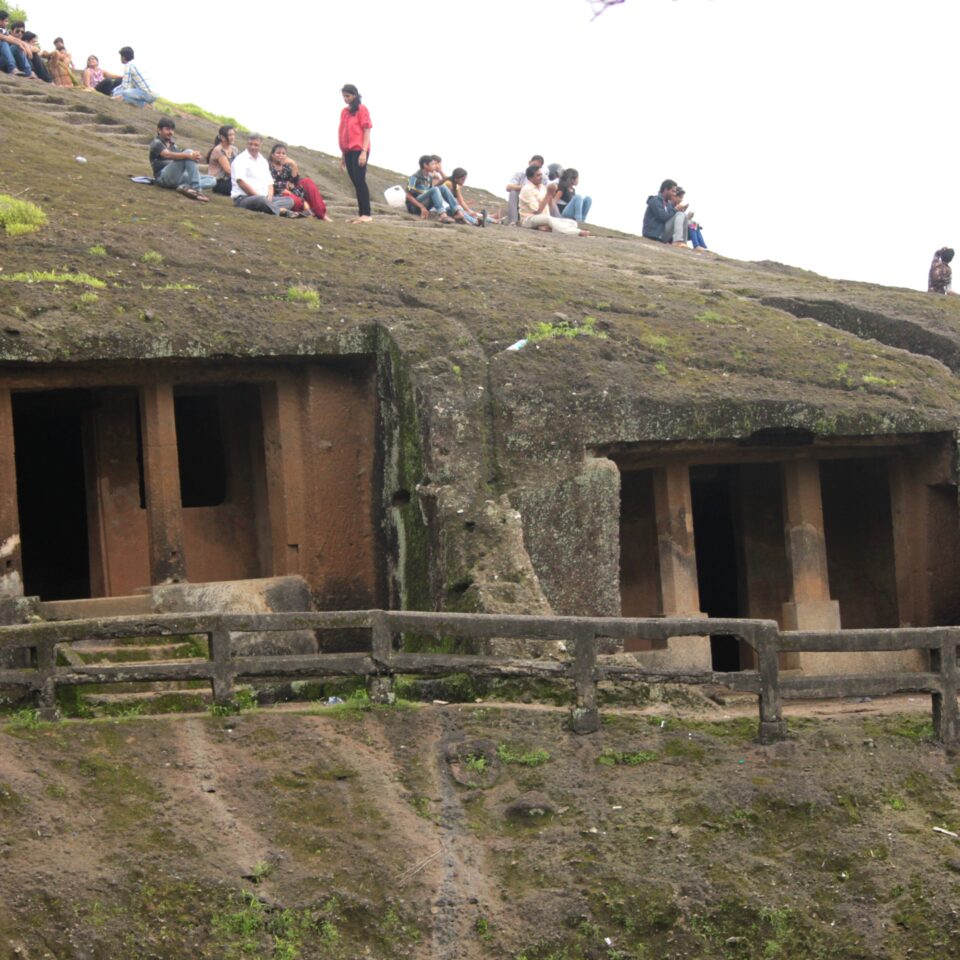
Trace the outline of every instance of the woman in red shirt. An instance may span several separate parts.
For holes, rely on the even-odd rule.
[[[359,207],[359,216],[349,221],[355,223],[372,222],[369,192],[366,182],[366,168],[370,147],[370,130],[372,126],[368,110],[361,102],[361,97],[356,86],[347,83],[341,90],[346,107],[341,112],[339,131],[339,144],[342,156],[341,169],[347,171],[355,188]]]

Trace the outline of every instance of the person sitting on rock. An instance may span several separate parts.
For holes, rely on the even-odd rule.
[[[557,179],[556,196],[556,203],[560,216],[580,222],[586,222],[592,203],[591,197],[577,194],[576,187],[579,182],[579,172],[574,168],[567,168],[562,171]]]
[[[519,211],[519,194],[523,187],[528,181],[526,171],[519,171],[512,176],[505,188],[508,195],[508,213],[507,220],[509,224],[514,225],[518,224],[520,220]],[[544,164],[544,157],[534,154],[528,162],[527,171],[532,167],[541,168]]]
[[[702,234],[702,228],[698,221],[694,221],[694,211],[687,209],[686,214],[688,225],[688,231],[690,240],[695,251],[700,252],[708,249]],[[679,186],[675,190],[675,194],[678,202],[682,203],[685,195],[685,190]]]
[[[219,128],[217,138],[206,157],[209,175],[216,179],[211,192],[230,197],[232,188],[231,167],[232,162],[239,152],[239,148],[235,145],[236,135],[235,128],[231,125],[224,125]]]
[[[268,161],[261,153],[262,135],[252,131],[247,136],[247,147],[231,163],[232,186],[231,197],[235,206],[251,211],[283,216],[295,216],[293,212],[294,200],[289,197],[275,197],[273,176]]]
[[[134,52],[131,47],[127,46],[120,49],[119,54],[124,70],[121,82],[112,92],[112,98],[121,100],[138,107],[142,107],[153,102],[156,96],[138,67],[133,64]]]
[[[550,189],[543,182],[545,176],[540,166],[531,165],[524,174],[528,181],[519,192],[519,213],[521,226],[536,229],[542,229],[569,235],[589,236],[588,232],[580,229],[574,220],[551,216],[548,210],[550,202],[555,191]]]
[[[494,223],[499,222],[494,218],[488,216],[485,210],[477,211],[471,208],[463,193],[462,189],[468,174],[464,168],[459,167],[454,169],[449,178],[445,179],[442,185],[453,195],[463,213],[464,219],[472,225],[484,226],[488,222]]]
[[[8,31],[9,13],[5,10],[0,10],[0,71],[11,74],[18,70],[24,76],[29,78],[34,76],[30,60],[32,55],[29,45],[23,41],[22,35],[25,31],[25,24],[21,21],[16,21]]]
[[[48,83],[52,83],[53,79],[43,58],[40,44],[36,34],[30,31],[25,31],[22,36],[23,41],[27,44],[30,51],[30,62],[33,74],[43,81]]]
[[[678,246],[687,247],[688,229],[685,205],[677,205],[675,191],[677,185],[675,181],[668,179],[661,183],[659,194],[648,196],[642,231],[643,237]]]
[[[54,50],[44,53],[54,84],[58,86],[72,88],[75,84],[75,76],[72,55],[66,50],[64,41],[61,36],[54,39]]]
[[[311,178],[300,175],[296,161],[288,156],[286,145],[278,142],[271,149],[269,161],[274,181],[274,191],[276,196],[287,196],[293,199],[295,212],[303,212],[305,208],[317,218],[330,222],[331,218],[327,214],[325,201],[315,183]]]
[[[86,65],[81,74],[81,80],[83,89],[93,91],[97,90],[98,86],[108,77],[115,77],[115,75],[106,73],[100,66],[98,57],[94,55],[89,55],[86,61]]]
[[[209,198],[202,193],[200,175],[198,166],[201,156],[197,150],[181,150],[174,141],[175,122],[171,118],[165,117],[160,119],[157,126],[157,135],[151,143],[149,149],[149,156],[156,184],[167,189],[175,189],[186,197],[203,202],[208,202]]]
[[[437,164],[432,155],[422,155],[419,160],[419,170],[409,177],[406,193],[406,209],[413,215],[419,215],[421,219],[428,219],[432,210],[439,211],[439,223],[451,223],[451,216],[447,214],[448,209],[454,221],[464,222],[464,216],[455,198],[447,187],[434,185],[434,175]]]
[[[952,293],[952,270],[950,264],[954,256],[954,249],[945,246],[935,252],[928,276],[928,292],[941,295],[946,295]]]

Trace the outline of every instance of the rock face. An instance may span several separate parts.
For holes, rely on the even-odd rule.
[[[166,383],[173,398],[219,391],[228,469],[223,505],[183,507],[187,579],[223,580],[301,573],[319,604],[532,613],[782,615],[837,608],[841,626],[948,623],[960,615],[954,432],[960,419],[960,392],[954,373],[960,351],[960,304],[949,298],[827,279],[782,265],[705,258],[601,229],[588,241],[512,229],[437,228],[379,208],[370,229],[315,223],[293,225],[240,212],[218,198],[204,207],[117,175],[146,168],[144,144],[157,114],[98,102],[104,114],[133,131],[122,137],[83,128],[82,97],[67,90],[52,100],[1,78],[0,118],[9,136],[33,143],[52,137],[90,160],[81,170],[56,170],[54,158],[36,158],[38,181],[59,183],[57,196],[35,198],[48,212],[47,228],[7,243],[0,283],[0,452],[17,462],[21,493],[44,467],[25,464],[24,393],[45,392],[61,416],[79,409],[75,432],[83,449],[108,398],[126,389],[131,412],[152,383]],[[790,552],[784,465],[804,459],[815,462],[800,500],[821,505],[797,514],[825,546],[804,565]],[[133,515],[149,514],[155,539],[178,510],[175,494],[165,515],[152,506],[162,491],[129,461],[127,505]],[[350,208],[349,184],[323,154],[297,149],[300,165],[316,180],[335,214]],[[18,528],[17,487],[12,476],[0,477],[0,543],[37,542],[37,532]],[[23,564],[18,548],[5,558],[4,582],[16,584],[23,568],[29,595],[44,553]],[[212,142],[214,125],[193,117],[177,118],[183,143]],[[191,576],[191,554],[216,557],[215,569]],[[371,168],[374,195],[397,175]],[[2,156],[0,176],[17,181],[16,159]],[[336,395],[319,391],[324,369],[339,380]],[[149,453],[163,450],[163,424],[154,423]],[[109,584],[81,580],[74,590],[109,593]],[[297,404],[283,406],[287,382],[298,384]],[[168,432],[180,441],[185,425],[169,414]],[[215,509],[231,519],[207,523],[199,511]],[[931,557],[947,572],[924,581]],[[251,506],[226,511],[236,490]],[[153,584],[165,577],[139,557]],[[92,518],[90,487],[78,494]],[[137,419],[124,426],[135,448]],[[215,543],[228,530],[238,547]],[[863,565],[857,544],[877,559]]]

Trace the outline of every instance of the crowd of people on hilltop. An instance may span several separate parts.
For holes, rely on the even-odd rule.
[[[148,150],[154,182],[200,202],[208,202],[207,190],[230,197],[238,208],[291,218],[310,217],[329,221],[324,199],[314,181],[303,174],[283,143],[274,143],[264,157],[262,135],[247,133],[245,149],[238,149],[234,127],[221,127],[216,141],[204,157],[198,150],[182,149],[175,141],[175,120],[163,116]],[[554,163],[544,168],[544,157],[535,154],[524,169],[514,174],[506,185],[507,213],[473,209],[463,193],[468,171],[460,166],[445,174],[440,156],[425,153],[403,188],[395,188],[409,214],[425,220],[435,215],[440,223],[464,223],[482,227],[501,223],[568,235],[590,236],[584,227],[592,206],[591,198],[578,193],[579,171]],[[158,99],[136,62],[133,48],[126,46],[118,51],[123,72],[115,73],[103,69],[96,54],[88,56],[85,68],[77,69],[62,37],[56,38],[51,51],[44,51],[36,35],[26,30],[24,20],[10,21],[8,12],[0,10],[0,70],[6,73],[103,94],[141,108]],[[371,117],[356,86],[348,83],[340,89],[344,101],[338,133],[342,169],[348,174],[356,192],[358,213],[350,222],[369,223],[372,215],[366,170],[371,148]],[[683,190],[673,181],[664,181],[659,197],[648,199],[643,236],[678,244],[692,241],[695,249],[707,249],[700,231],[683,201]],[[205,160],[208,172],[200,170]]]
[[[156,98],[148,82],[134,62],[134,50],[130,47],[122,47],[119,54],[122,69],[119,74],[102,69],[97,55],[88,55],[84,68],[78,68],[62,37],[54,38],[52,50],[44,51],[36,34],[27,30],[24,20],[11,20],[8,11],[0,10],[0,71],[49,83],[53,85],[100,93],[140,106],[152,103]]]

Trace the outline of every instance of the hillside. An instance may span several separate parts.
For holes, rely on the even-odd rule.
[[[954,956],[960,949],[960,845],[932,828],[960,829],[959,770],[936,746],[921,741],[927,723],[917,714],[883,714],[872,704],[847,715],[795,717],[791,741],[770,749],[752,744],[755,718],[669,706],[610,713],[596,737],[576,737],[562,730],[562,710],[487,704],[458,707],[274,709],[233,717],[188,716],[72,722],[47,727],[18,723],[0,729],[0,957],[22,960],[249,958],[577,958],[906,959]]]
[[[925,700],[788,707],[791,739],[767,748],[754,743],[756,704],[724,709],[688,691],[641,688],[638,708],[605,709],[602,732],[587,738],[567,733],[552,690],[520,692],[527,704],[484,702],[450,682],[440,695],[467,703],[373,708],[359,700],[333,709],[301,704],[226,715],[209,713],[38,723],[30,711],[0,717],[0,960],[413,958],[427,960],[762,960],[920,960],[960,955],[960,841],[933,828],[960,832],[960,766],[933,742]],[[32,373],[111,370],[178,369],[267,359],[345,363],[362,354],[376,370],[378,501],[371,509],[388,601],[399,608],[618,613],[620,479],[607,455],[648,443],[759,444],[785,437],[809,444],[928,434],[954,435],[960,422],[960,300],[825,278],[787,266],[697,255],[599,228],[590,239],[421,223],[376,202],[400,174],[372,167],[375,223],[351,227],[352,191],[335,158],[292,145],[289,151],[320,186],[336,222],[288,221],[236,211],[224,197],[205,205],[128,179],[148,172],[146,149],[159,113],[0,76],[0,191],[37,202],[50,220],[38,233],[0,239],[0,366],[27,382]],[[176,117],[180,144],[207,148],[217,125],[193,116]]]

